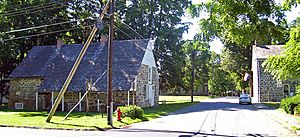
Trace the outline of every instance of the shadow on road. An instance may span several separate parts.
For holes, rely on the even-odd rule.
[[[233,137],[233,136],[218,134],[201,133],[197,132],[181,131],[168,130],[164,130],[148,129],[139,129],[132,128],[128,129],[121,129],[117,131],[120,132],[120,131],[123,132],[154,132],[158,133],[156,132],[165,133],[175,133],[190,134],[188,135],[179,135],[179,137],[191,137],[197,135],[212,136],[216,136],[229,137]]]
[[[186,113],[197,112],[211,111],[215,110],[230,111],[248,110],[253,111],[258,111],[258,110],[255,106],[251,105],[241,105],[235,102],[219,102],[215,101],[217,102],[201,102],[190,106],[179,110],[171,113],[169,113],[169,115],[186,114]],[[261,108],[267,110],[271,109],[273,108]]]
[[[179,137],[187,137],[204,136],[214,136],[231,137],[238,137],[236,136],[221,134],[205,133],[197,132],[181,131],[168,130],[164,130],[148,129],[141,129],[131,128],[129,129],[120,129],[116,131],[119,132],[141,132],[139,133],[143,132],[147,132],[164,133],[176,133],[183,134],[178,136]],[[270,136],[266,134],[265,134],[247,133],[249,134],[244,134],[243,136],[255,137],[259,137]]]

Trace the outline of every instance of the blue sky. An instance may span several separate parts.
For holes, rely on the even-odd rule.
[[[189,28],[188,32],[183,34],[183,39],[187,39],[191,40],[196,33],[198,29],[198,23],[197,23],[200,18],[195,18],[193,19],[187,16],[186,16],[181,19],[185,22],[190,22],[193,24],[189,26]],[[293,7],[291,11],[286,13],[288,23],[294,20],[298,17],[300,16],[300,9],[298,5],[298,8]],[[214,41],[210,43],[211,49],[211,50],[216,52],[216,53],[220,54],[223,47],[223,46],[222,42],[218,39],[215,39]],[[204,2],[207,0],[192,0],[193,5],[194,4]],[[282,3],[284,1],[282,0],[274,0],[278,3]],[[202,18],[205,18],[206,16],[207,15],[203,15]]]

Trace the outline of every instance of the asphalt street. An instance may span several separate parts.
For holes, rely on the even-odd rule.
[[[0,135],[3,137],[74,137],[93,137],[97,136],[116,137],[184,137],[219,136],[242,136],[263,137],[267,136],[292,137],[296,135],[273,120],[259,110],[257,110],[253,105],[238,105],[238,98],[220,98],[218,99],[211,99],[180,110],[163,117],[152,120],[151,121],[134,124],[127,128],[104,131],[76,131],[54,130],[33,129],[17,128],[0,128]]]

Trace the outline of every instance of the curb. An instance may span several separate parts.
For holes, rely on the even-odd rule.
[[[75,129],[69,128],[49,128],[39,127],[29,126],[25,126],[9,125],[1,125],[0,123],[0,127],[4,127],[19,128],[23,128],[34,129],[38,129],[53,130],[62,130],[77,131],[105,131],[110,129],[114,129],[112,128],[103,128],[91,129],[87,129],[73,128]]]
[[[296,130],[293,128],[291,128],[295,125],[290,124],[288,120],[285,120],[271,113],[267,112],[264,110],[259,110],[262,109],[270,108],[270,107],[263,105],[259,105],[261,106],[253,104],[254,107],[262,112],[266,115],[270,117],[272,119],[277,122],[281,125],[293,132],[297,135],[299,136],[300,134],[300,130]],[[275,110],[273,111],[277,111],[279,110]],[[279,113],[278,111],[277,113]]]

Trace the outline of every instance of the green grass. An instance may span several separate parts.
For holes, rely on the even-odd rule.
[[[12,111],[5,109],[0,109],[0,125],[17,126],[37,127],[42,128],[52,128],[75,129],[83,129],[102,130],[108,128],[112,128],[107,125],[107,118],[105,113],[102,118],[101,113],[90,113],[87,115],[83,112],[75,112],[71,113],[67,120],[63,121],[62,120],[67,113],[68,112],[56,112],[52,119],[50,123],[45,122],[46,118],[48,114],[47,112],[40,112]],[[145,117],[149,120],[156,118],[162,115],[166,115],[168,113],[175,111],[179,109],[194,104],[190,102],[190,96],[160,96],[160,100],[165,100],[166,104],[153,107],[143,108],[145,113]],[[139,119],[132,119],[127,117],[122,119],[122,122],[116,121],[116,117],[114,117],[114,121],[113,125],[116,127],[126,126],[137,122],[143,121]],[[194,102],[198,102],[204,99],[206,99],[209,97],[203,97],[195,96]]]
[[[271,108],[279,109],[280,106],[280,102],[267,102],[263,103],[263,104]]]

